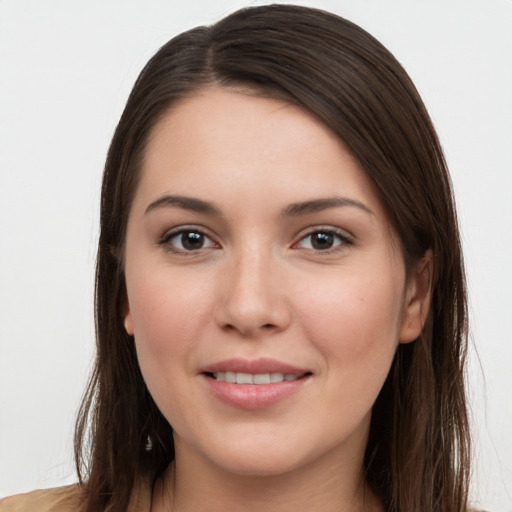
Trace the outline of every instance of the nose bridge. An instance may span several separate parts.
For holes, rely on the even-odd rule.
[[[262,329],[266,331],[270,329],[279,330],[285,327],[287,320],[286,307],[282,292],[277,285],[275,277],[278,273],[278,263],[270,248],[262,244],[252,244],[234,251],[227,265],[223,288],[223,296],[220,301],[220,314],[219,319],[222,327],[234,329],[245,335],[250,334]]]

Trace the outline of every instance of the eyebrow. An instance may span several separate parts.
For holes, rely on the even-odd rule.
[[[323,198],[290,204],[282,211],[281,215],[285,217],[294,217],[316,213],[327,209],[339,207],[346,207],[346,206],[358,208],[371,215],[374,215],[374,212],[364,204],[356,200],[339,196],[332,196],[334,197]]]
[[[339,196],[332,196],[334,197],[323,198],[293,203],[284,208],[281,212],[281,217],[296,217],[315,213],[332,208],[349,206],[358,208],[371,215],[374,215],[373,211],[364,204],[356,200]],[[165,195],[151,203],[146,209],[145,214],[160,208],[169,207],[178,207],[183,209],[220,217],[222,214],[219,208],[212,203],[204,200],[187,196],[175,195]]]
[[[146,209],[145,214],[163,207],[178,207],[184,209],[216,216],[221,216],[221,211],[210,202],[191,197],[178,195],[165,195],[151,203]]]

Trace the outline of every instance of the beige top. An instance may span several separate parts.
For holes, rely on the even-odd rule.
[[[38,490],[23,494],[16,495],[0,500],[0,512],[77,512],[80,501],[80,488],[77,483],[73,485],[50,489]],[[151,504],[151,496],[152,492],[150,482],[140,484],[135,487],[130,500],[127,512],[150,512]]]
[[[23,494],[16,495],[0,500],[0,512],[76,512],[79,504],[79,500],[80,490],[78,484],[68,486],[50,489],[38,490]],[[137,485],[132,493],[127,512],[150,512],[151,508],[151,498],[152,494],[151,485],[149,483]],[[486,511],[470,508],[467,512],[484,512]]]

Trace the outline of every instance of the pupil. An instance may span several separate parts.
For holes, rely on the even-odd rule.
[[[182,234],[182,244],[185,249],[191,250],[201,248],[204,242],[204,237],[201,233],[191,232],[187,232]]]
[[[333,234],[329,233],[315,233],[312,238],[312,246],[316,249],[321,250],[325,250],[331,248],[333,243]]]

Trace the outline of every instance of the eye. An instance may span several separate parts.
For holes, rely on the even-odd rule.
[[[178,231],[173,231],[165,235],[160,242],[161,244],[166,246],[170,251],[177,252],[191,252],[212,247],[219,247],[209,236],[198,230],[194,229],[181,229]]]
[[[328,251],[342,245],[350,245],[351,243],[347,237],[334,230],[318,230],[311,232],[302,238],[296,245],[299,248],[322,252]]]

